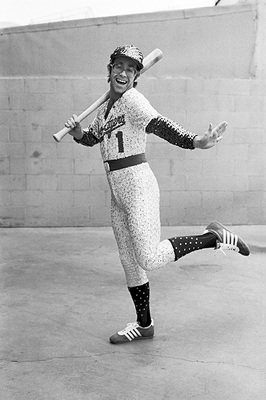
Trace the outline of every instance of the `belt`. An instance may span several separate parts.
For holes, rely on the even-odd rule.
[[[105,161],[104,163],[105,171],[108,172],[121,169],[126,168],[143,163],[147,162],[146,157],[144,153],[140,154],[134,155],[119,159]]]

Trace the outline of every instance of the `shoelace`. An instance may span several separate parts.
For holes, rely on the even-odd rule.
[[[226,257],[224,250],[229,250],[237,252],[239,252],[239,249],[237,245],[238,237],[238,236],[230,232],[223,229],[223,242],[218,242],[217,249],[220,250]]]
[[[137,337],[140,336],[138,337],[142,336],[140,332],[139,332],[137,328],[139,327],[138,323],[136,322],[132,323],[128,323],[126,327],[122,331],[118,332],[118,334],[123,335],[125,335],[128,340],[131,341]]]

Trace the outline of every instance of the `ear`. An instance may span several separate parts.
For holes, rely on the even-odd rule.
[[[110,82],[110,78],[112,67],[110,63],[108,64],[107,65],[108,77],[107,75],[108,81],[107,80],[108,84]]]
[[[140,76],[140,72],[141,71],[137,70],[136,76],[135,76],[133,85],[134,89],[136,87],[138,83],[137,80]]]

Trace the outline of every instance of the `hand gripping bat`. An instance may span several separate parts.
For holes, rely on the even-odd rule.
[[[151,67],[160,60],[163,56],[163,54],[161,50],[157,48],[158,49],[155,49],[144,58],[143,63],[144,66],[142,70],[141,69],[141,74],[148,70]],[[77,117],[79,122],[83,120],[92,113],[102,104],[109,98],[109,91],[105,93],[89,107],[85,110]],[[71,128],[66,128],[66,127],[61,130],[52,136],[58,142],[60,142],[62,138],[70,132]]]

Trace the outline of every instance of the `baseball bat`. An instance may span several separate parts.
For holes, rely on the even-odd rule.
[[[161,50],[157,48],[158,49],[155,49],[150,53],[143,59],[143,69],[141,70],[141,74],[148,70],[151,67],[160,60],[163,56],[163,54]],[[77,118],[80,123],[83,120],[93,112],[102,104],[109,98],[109,91],[107,91],[89,107],[80,114]],[[52,136],[58,142],[60,142],[64,136],[68,134],[71,130],[71,128],[66,127],[61,130]]]

